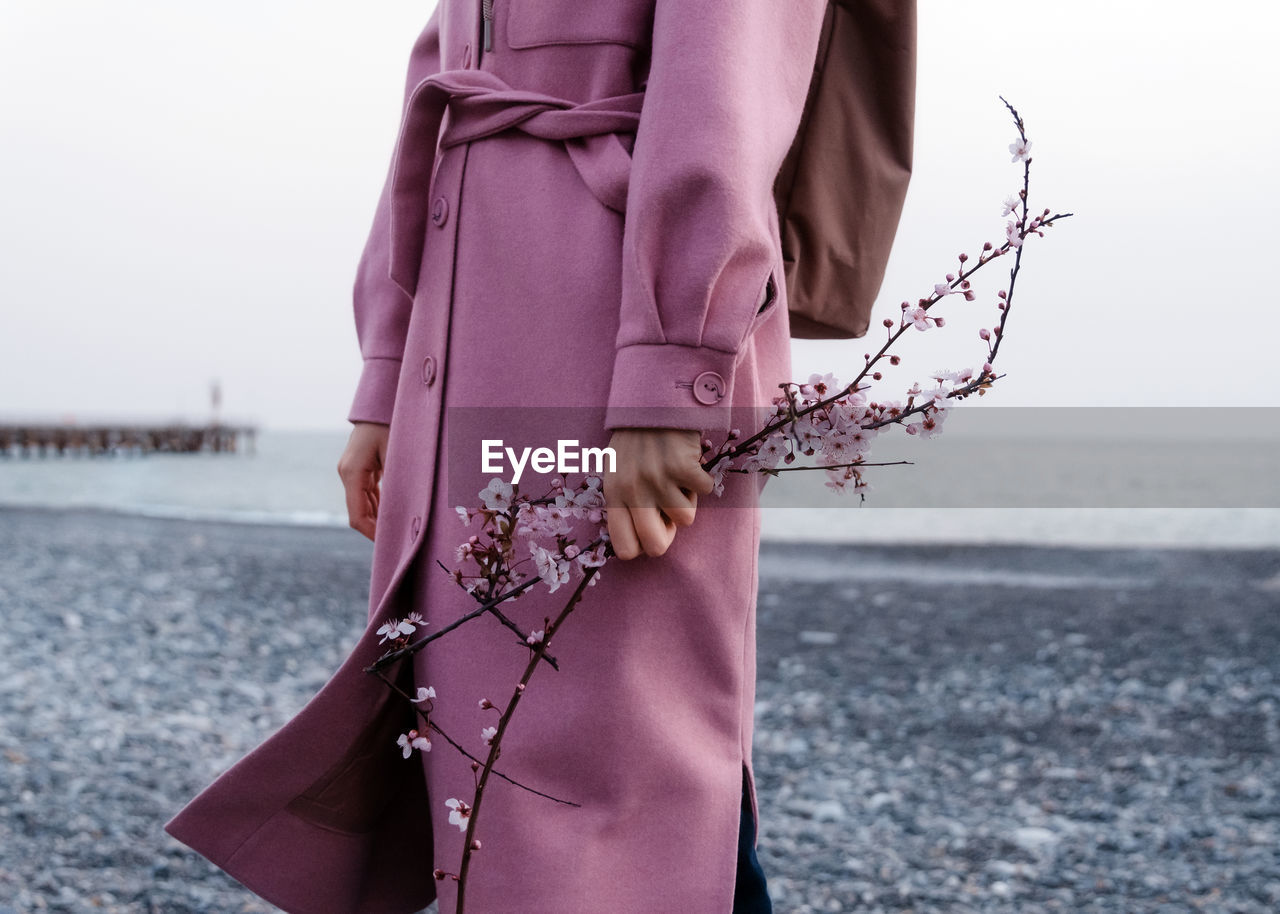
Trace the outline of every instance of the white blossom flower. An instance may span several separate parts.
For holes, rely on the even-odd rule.
[[[425,752],[431,750],[431,743],[428,737],[415,729],[411,729],[408,733],[402,733],[396,742],[402,747],[402,755],[405,759],[409,758],[414,748]]]
[[[527,643],[532,646],[542,642],[545,634],[545,630],[535,630],[526,639]]]
[[[495,476],[490,482],[486,488],[481,490],[478,495],[487,510],[494,511],[505,511],[512,505],[513,487],[500,478]]]
[[[1016,196],[1009,196],[1004,202],[1004,207],[1001,215],[1006,216],[1010,215],[1017,208],[1020,203],[1020,198]]]
[[[584,567],[593,568],[602,566],[606,561],[606,543],[601,543],[592,549],[583,551],[576,556],[576,560]]]
[[[416,631],[416,625],[407,619],[403,621],[393,618],[383,624],[376,632],[383,636],[379,643],[409,635]]]
[[[487,745],[492,745],[492,741],[497,733],[497,728],[493,726],[483,728],[481,735]]]
[[[436,698],[436,693],[433,687],[427,686],[417,688],[417,697],[410,700],[415,703],[419,703]]]
[[[464,834],[467,829],[469,820],[471,813],[471,807],[466,803],[455,798],[450,798],[445,801],[445,805],[451,809],[448,820],[450,824],[457,825]]]
[[[1007,223],[1006,230],[1007,240],[1011,247],[1018,248],[1022,246],[1022,240],[1016,224],[1012,219]]]
[[[455,508],[463,525],[469,527],[472,517],[471,512],[465,507],[460,505]]]
[[[1029,154],[1031,146],[1031,141],[1020,138],[1009,145],[1009,149],[1012,155],[1011,162],[1025,161],[1029,158]]]

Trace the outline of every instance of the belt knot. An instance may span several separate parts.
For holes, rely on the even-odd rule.
[[[435,148],[446,148],[514,128],[534,136],[563,142],[577,171],[600,203],[622,214],[625,210],[631,159],[618,134],[637,131],[644,95],[643,91],[577,103],[543,93],[514,89],[493,73],[476,69],[459,69],[440,71],[419,83],[411,93],[398,139],[392,167],[390,278],[409,295],[415,294],[425,235]],[[450,113],[442,133],[441,125],[446,110]]]

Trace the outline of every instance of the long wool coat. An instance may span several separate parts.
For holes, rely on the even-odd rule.
[[[790,372],[786,294],[772,182],[799,124],[827,0],[495,0],[440,0],[411,54],[401,131],[356,280],[353,304],[364,367],[349,418],[390,424],[371,580],[368,628],[339,671],[293,720],[218,778],[165,827],[268,901],[297,914],[410,914],[439,895],[443,914],[456,910],[455,883],[432,878],[435,866],[455,873],[464,847],[444,801],[474,796],[470,763],[436,735],[433,750],[404,759],[395,739],[414,722],[410,705],[362,669],[384,652],[376,631],[386,619],[420,611],[430,634],[476,605],[443,570],[469,533],[457,514],[495,474],[481,472],[479,438],[550,447],[563,438],[603,447],[617,426],[681,427],[721,436],[752,406],[767,404]],[[579,804],[567,806],[491,778],[479,817],[465,910],[478,914],[728,913],[732,906],[743,777],[757,810],[752,768],[758,479],[729,474],[723,498],[702,497],[694,524],[680,531],[666,556],[611,561],[548,648],[561,666],[536,672],[512,720],[496,767],[529,787]],[[530,653],[511,631],[487,615],[442,637],[397,670],[405,687],[431,685],[437,693],[431,720],[483,759],[482,729],[498,721],[479,698],[504,707]],[[567,595],[540,587],[505,610],[526,632],[541,628]],[[540,495],[549,477],[526,472],[521,488]]]

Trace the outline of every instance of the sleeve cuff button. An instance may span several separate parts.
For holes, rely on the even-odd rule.
[[[700,374],[694,379],[692,391],[696,400],[705,405],[712,405],[719,402],[725,396],[725,381],[717,372],[708,371]]]

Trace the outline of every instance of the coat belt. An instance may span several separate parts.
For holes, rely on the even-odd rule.
[[[592,100],[581,104],[542,93],[514,89],[493,73],[476,69],[455,69],[436,73],[417,85],[409,99],[394,156],[392,178],[390,278],[409,295],[415,294],[430,207],[429,199],[437,146],[443,149],[513,128],[549,140],[562,141],[583,181],[605,207],[624,213],[632,159],[617,134],[637,131],[644,95],[643,91]],[[442,133],[441,126],[447,108],[450,113]]]

